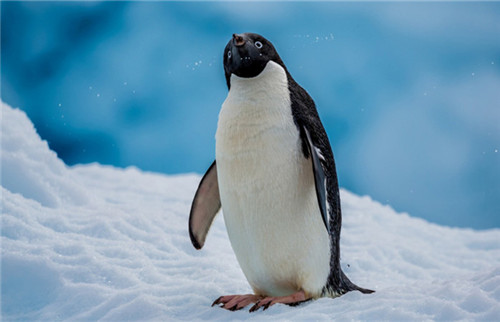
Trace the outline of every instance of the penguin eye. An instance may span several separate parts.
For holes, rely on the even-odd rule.
[[[259,49],[260,49],[264,46],[263,45],[260,41],[256,41],[255,44],[255,46]]]
[[[227,56],[229,60],[232,56],[232,55],[231,51],[228,51]]]

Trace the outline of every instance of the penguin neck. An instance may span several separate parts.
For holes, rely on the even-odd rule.
[[[273,99],[272,95],[279,95],[281,96],[284,90],[288,91],[288,79],[287,74],[283,67],[273,61],[269,61],[261,73],[255,77],[247,78],[240,77],[234,74],[231,75],[231,87],[227,96],[238,95],[241,99],[246,99],[251,101],[263,99]]]

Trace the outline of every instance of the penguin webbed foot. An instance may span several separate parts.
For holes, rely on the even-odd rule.
[[[277,303],[286,304],[290,306],[296,306],[304,302],[311,300],[312,298],[305,295],[304,291],[300,291],[295,293],[288,296],[274,297],[266,297],[258,301],[254,305],[250,310],[250,312],[258,311],[261,307],[264,310]]]
[[[252,303],[256,303],[264,297],[251,294],[247,294],[245,295],[235,295],[221,296],[215,300],[212,304],[212,306],[223,304],[219,306],[227,310],[234,311],[239,310]]]
[[[278,303],[285,304],[291,306],[296,306],[300,304],[308,301],[312,299],[311,297],[307,297],[303,291],[300,291],[295,293],[288,296],[274,297],[265,297],[252,294],[240,295],[235,295],[221,296],[215,300],[212,304],[212,306],[218,305],[222,308],[232,311],[240,310],[252,303],[255,304],[250,308],[249,312],[253,312],[257,311],[261,308],[264,310],[268,309],[271,306]]]

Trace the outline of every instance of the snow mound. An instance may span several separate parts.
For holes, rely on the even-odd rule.
[[[265,311],[250,314],[246,311],[230,312],[209,306],[219,295],[251,292],[232,252],[221,215],[216,219],[202,251],[196,251],[191,245],[187,230],[187,221],[191,201],[201,176],[195,174],[171,176],[143,172],[135,168],[119,169],[96,164],[67,167],[38,135],[25,114],[2,103],[1,135],[2,205],[1,248],[1,317],[7,320],[86,320],[255,319],[374,320],[424,320],[431,319],[500,320],[500,230],[479,231],[443,227],[401,214],[366,197],[360,197],[343,190],[341,194],[344,213],[343,235],[341,240],[342,266],[348,276],[357,284],[378,291],[370,296],[352,292],[336,299],[321,299],[295,307],[277,305]]]
[[[67,169],[62,161],[58,159],[55,153],[49,149],[46,141],[41,141],[33,125],[22,111],[9,108],[3,104],[2,109],[2,187],[12,192],[22,194],[25,198],[34,200],[46,207],[56,208],[60,206],[66,201],[76,204],[85,204],[89,201],[86,191],[75,184],[72,178],[73,174]]]

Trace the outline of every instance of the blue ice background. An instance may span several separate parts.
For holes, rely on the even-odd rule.
[[[222,51],[232,33],[249,31],[261,33],[273,42],[294,77],[314,98],[334,149],[341,186],[361,195],[366,194],[395,208],[440,224],[483,229],[500,226],[500,3],[296,3],[162,2],[158,3],[120,2],[65,2],[59,3],[1,2],[1,97],[7,104],[25,109],[40,134],[67,164],[98,162],[122,167],[133,165],[145,170],[167,173],[204,172],[214,157],[214,136],[219,108],[227,93],[221,62]]]

